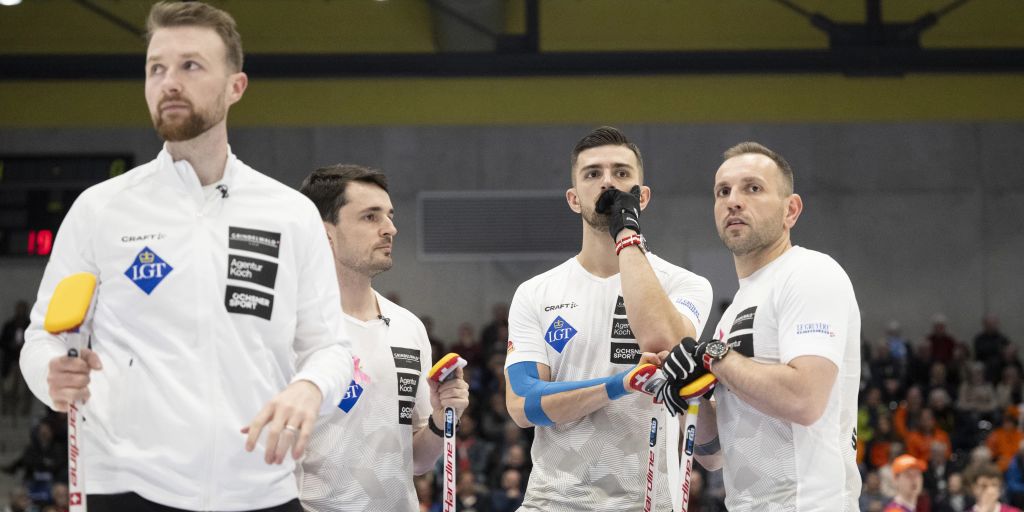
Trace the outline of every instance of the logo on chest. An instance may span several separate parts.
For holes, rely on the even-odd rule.
[[[144,247],[137,255],[131,265],[124,273],[132,282],[148,295],[152,292],[155,288],[173,269],[170,265],[163,260],[155,253],[147,247]]]
[[[548,329],[545,334],[545,340],[556,352],[561,353],[564,349],[567,343],[576,335],[578,331],[560,316],[557,316]]]

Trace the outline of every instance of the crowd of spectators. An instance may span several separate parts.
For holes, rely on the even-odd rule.
[[[862,377],[858,416],[857,457],[863,480],[861,511],[910,510],[917,512],[964,512],[994,495],[1005,511],[1024,506],[1024,369],[1015,345],[1000,331],[997,317],[985,316],[982,329],[969,344],[948,331],[945,318],[936,314],[930,331],[916,341],[905,336],[899,323],[892,320],[879,340],[863,338]],[[465,376],[471,391],[470,405],[459,424],[457,500],[459,512],[514,512],[521,504],[531,468],[532,429],[520,429],[511,420],[506,410],[503,370],[507,341],[507,305],[496,305],[489,322],[478,331],[469,322],[459,326],[454,340],[443,340],[435,333],[432,318],[423,317],[436,359],[448,352],[457,352],[469,361]],[[4,471],[17,474],[22,484],[11,492],[6,510],[36,512],[67,510],[65,416],[50,412],[32,427],[29,442],[18,459],[2,462]],[[698,469],[691,484],[691,512],[724,511],[721,472],[706,473]],[[435,470],[414,478],[422,511],[440,511],[440,463]],[[21,404],[12,408],[9,379],[13,370],[4,362],[4,414],[21,414]],[[912,496],[914,507],[890,508],[902,496]],[[994,474],[1001,476],[995,491],[989,477]],[[9,347],[5,328],[5,356],[19,347]]]

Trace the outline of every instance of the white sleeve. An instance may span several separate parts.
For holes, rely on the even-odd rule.
[[[519,285],[509,309],[509,336],[505,366],[506,369],[513,364],[526,361],[536,362],[549,365],[543,331],[536,314],[536,310],[532,299],[533,289],[529,282]]]
[[[412,423],[412,428],[414,432],[426,427],[428,416],[434,411],[430,401],[430,390],[428,382],[429,372],[433,365],[433,356],[429,340],[422,322],[410,314],[415,324],[416,340],[420,353],[421,368],[415,401]]]
[[[353,360],[351,354],[351,342],[340,311],[340,296],[332,254],[326,233],[313,205],[309,203],[304,214],[307,218],[305,242],[297,244],[298,287],[297,314],[294,345],[296,356],[296,373],[291,381],[308,380],[317,386],[323,395],[320,415],[330,413],[336,408],[353,376]]]
[[[851,282],[839,265],[831,260],[810,260],[798,268],[792,268],[789,274],[778,283],[777,312],[780,362],[784,364],[800,356],[809,355],[824,357],[841,366],[844,358],[846,341],[850,333],[844,331],[848,328],[851,305],[854,296]]]
[[[696,337],[699,340],[704,329],[713,301],[713,294],[710,282],[705,278],[696,274],[687,272],[674,275],[668,286],[667,293],[669,299],[680,314],[689,320],[695,329]]]
[[[57,284],[65,277],[74,273],[87,272],[99,276],[99,268],[95,263],[92,245],[92,230],[95,226],[95,210],[88,204],[94,200],[96,194],[87,190],[73,204],[58,230],[51,255],[45,270],[30,317],[31,322],[25,334],[25,343],[20,356],[20,367],[29,388],[38,399],[52,408],[53,403],[50,397],[47,380],[49,363],[53,358],[65,355],[69,348],[62,339],[52,335],[44,330],[43,325],[50,299]],[[102,288],[102,280],[98,279],[97,289]]]

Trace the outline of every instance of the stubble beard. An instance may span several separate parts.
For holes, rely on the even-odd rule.
[[[744,256],[761,250],[771,245],[783,235],[783,227],[781,215],[776,219],[772,219],[761,227],[757,228],[749,224],[746,225],[750,232],[745,236],[731,236],[727,233],[727,229],[718,230],[720,238],[728,249],[736,256]]]

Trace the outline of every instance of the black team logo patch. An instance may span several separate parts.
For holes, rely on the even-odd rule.
[[[248,282],[274,289],[278,267],[277,263],[232,254],[228,254],[228,278],[230,279]]]
[[[640,362],[641,355],[641,350],[638,344],[634,343],[623,343],[611,342],[611,362],[615,364],[623,364],[634,365]]]
[[[399,417],[398,422],[402,425],[411,425],[412,421],[414,406],[414,401],[409,401],[399,400]]]
[[[613,314],[619,316],[623,316],[627,314],[626,311],[623,297],[618,295],[616,302],[615,310]]]
[[[227,286],[226,290],[225,305],[228,312],[255,316],[270,321],[273,308],[273,295],[247,288],[232,286]]]
[[[417,391],[419,379],[418,375],[400,372],[397,372],[398,395],[405,397],[415,398]]]
[[[624,318],[613,318],[611,337],[618,339],[635,339],[628,320]]]
[[[273,232],[230,226],[229,229],[229,248],[259,253],[276,258],[279,256],[279,252],[281,241],[281,234]]]
[[[418,371],[422,371],[420,357],[420,351],[417,349],[413,349],[398,347],[391,347],[396,368],[406,368]]]

